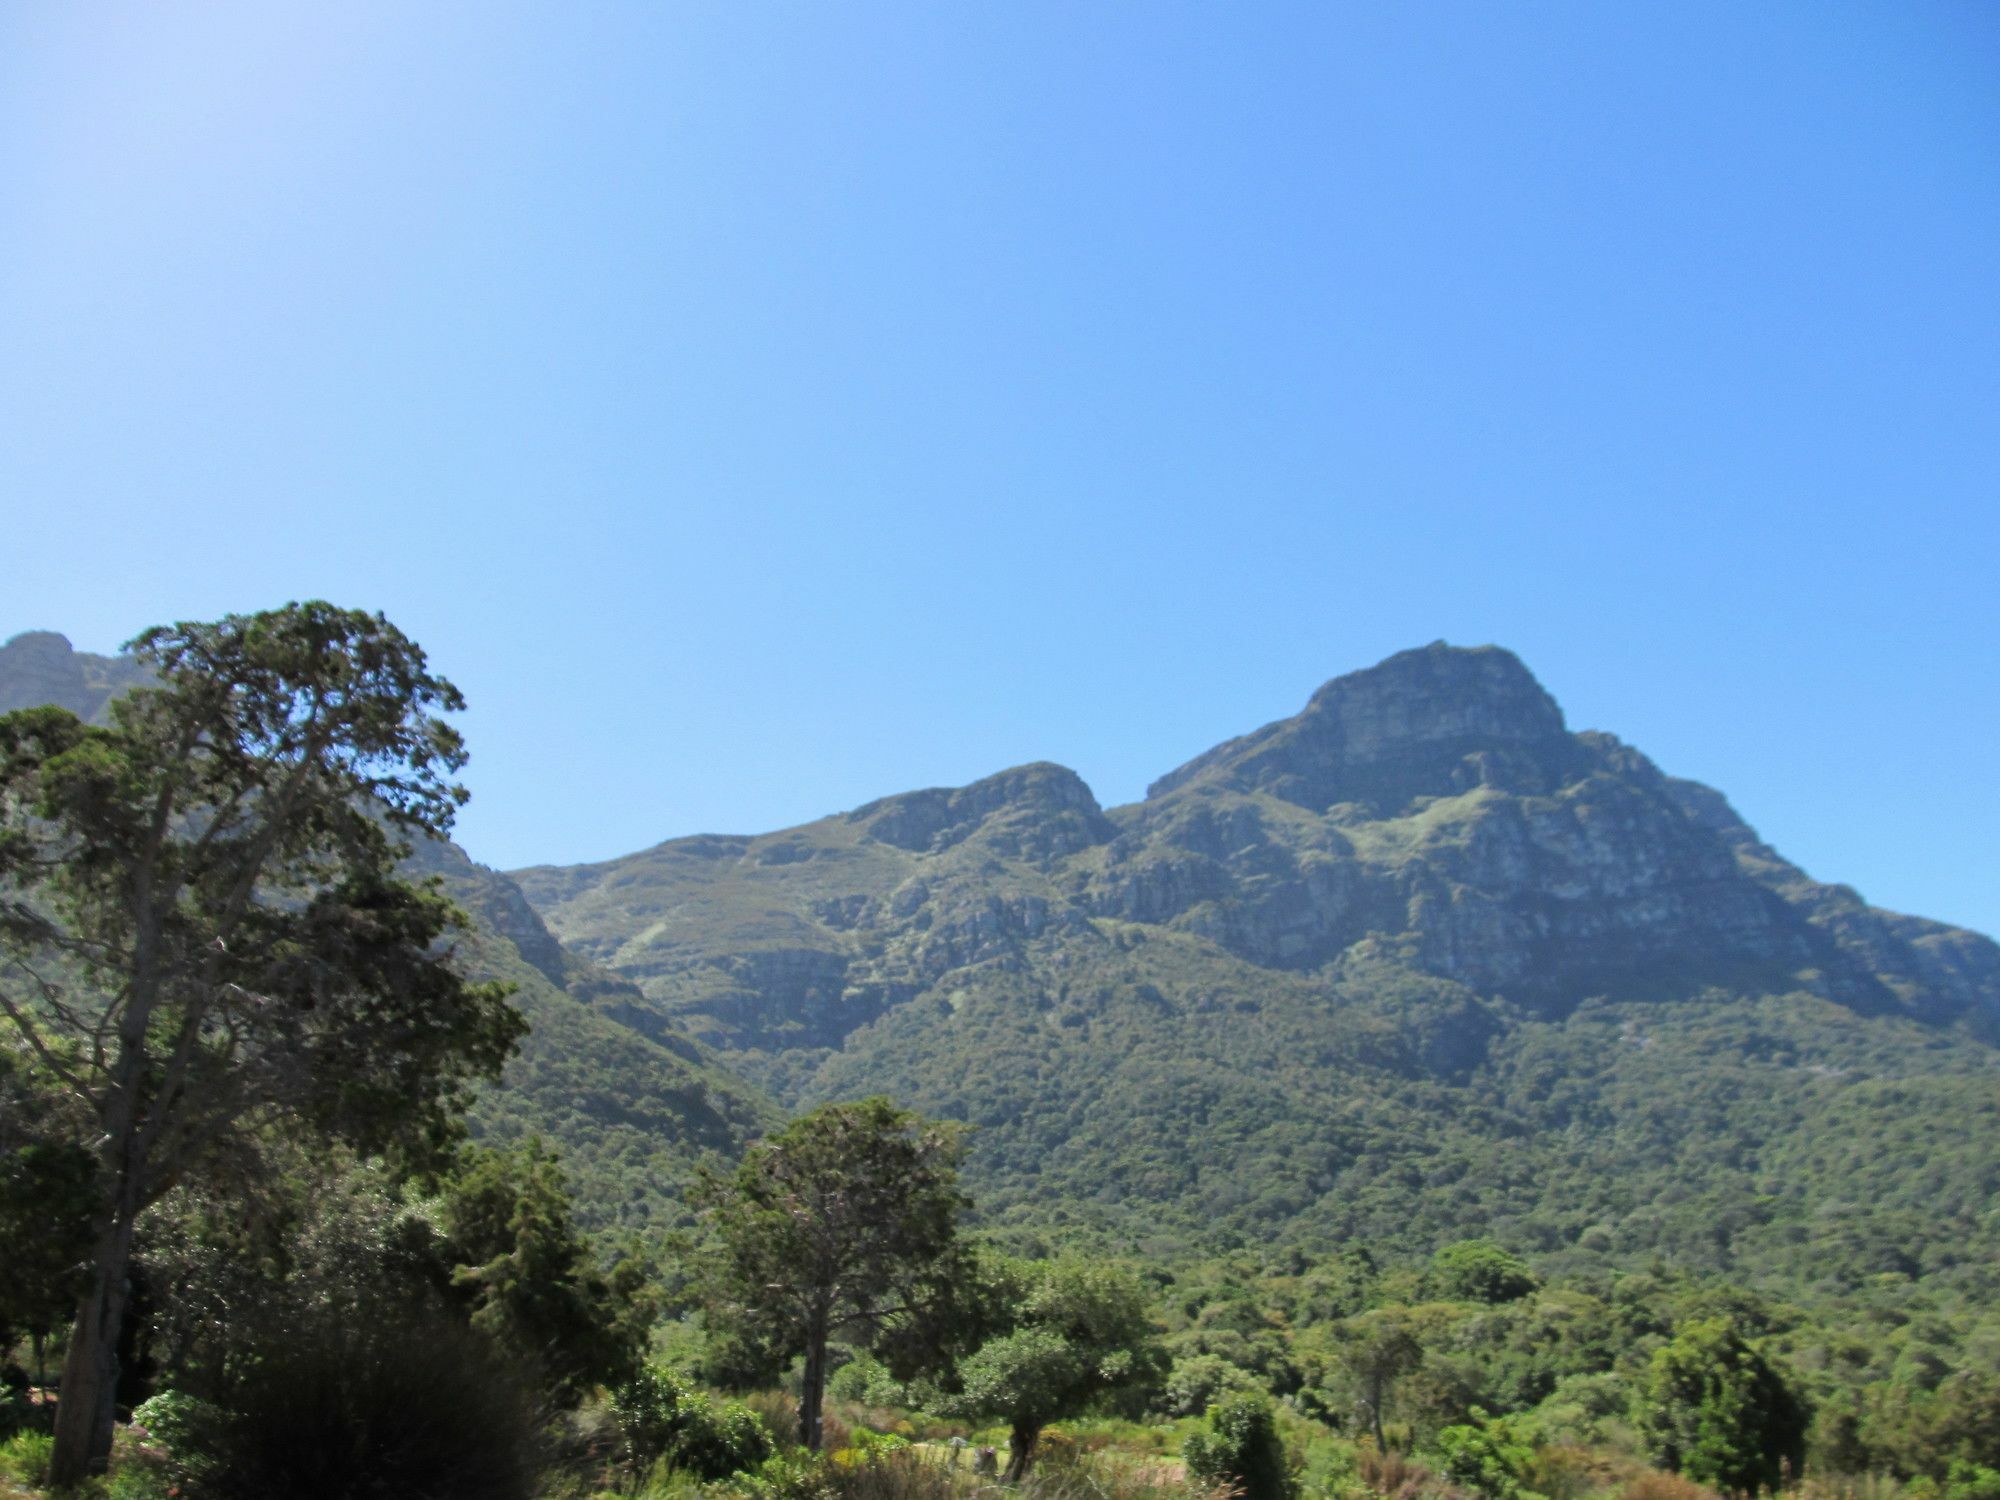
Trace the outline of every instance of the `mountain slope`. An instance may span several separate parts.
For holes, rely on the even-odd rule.
[[[1716,792],[1671,778],[1609,735],[1569,732],[1555,703],[1508,652],[1436,645],[1326,684],[1299,714],[1218,747],[1159,780],[1139,805],[1102,810],[1074,772],[1038,763],[958,789],[914,792],[770,836],[685,838],[603,865],[516,872],[518,884],[564,944],[626,977],[740,1068],[795,1104],[877,1090],[977,1124],[974,1185],[997,1218],[1079,1218],[1139,1238],[1366,1236],[1416,1246],[1497,1225],[1541,1250],[1684,1257],[1867,1276],[1878,1242],[1912,1266],[2000,1236],[1981,1195],[2000,1183],[2000,1145],[1956,1137],[1943,1183],[1910,1153],[1935,1119],[1993,1118],[2000,949],[1981,936],[1871,909],[1845,888],[1817,885],[1761,844]],[[1887,1153],[1888,1169],[1824,1144],[1859,1138]]]

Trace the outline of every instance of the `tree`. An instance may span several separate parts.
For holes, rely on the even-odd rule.
[[[1491,1240],[1478,1239],[1455,1242],[1440,1249],[1431,1260],[1430,1278],[1438,1295],[1450,1300],[1498,1304],[1516,1300],[1536,1290],[1539,1282],[1524,1262]]]
[[[966,1201],[957,1189],[956,1164],[962,1152],[962,1128],[921,1117],[878,1098],[821,1107],[751,1148],[731,1178],[705,1177],[697,1190],[721,1246],[710,1295],[720,1322],[756,1345],[805,1356],[800,1406],[801,1441],[819,1450],[829,1342],[836,1335],[863,1343],[927,1332],[961,1272],[956,1239],[956,1220]]]
[[[1113,1391],[1157,1385],[1168,1363],[1151,1314],[1151,1299],[1143,1282],[1130,1271],[1110,1264],[1067,1258],[1049,1262],[1001,1262],[994,1280],[1001,1288],[1000,1330],[959,1363],[955,1381],[960,1389],[941,1403],[949,1410],[1003,1418],[1011,1424],[1008,1480],[1019,1480],[1027,1471],[1043,1427],[1052,1420],[1083,1411],[1089,1403]]]
[[[498,987],[467,984],[442,941],[459,916],[441,893],[396,877],[406,838],[444,836],[466,793],[450,779],[466,759],[460,737],[432,712],[463,707],[457,689],[429,671],[422,651],[381,617],[310,603],[247,616],[149,630],[129,645],[154,682],[114,702],[108,727],[90,727],[60,708],[27,709],[0,720],[0,1009],[36,1064],[86,1119],[96,1165],[90,1260],[63,1371],[51,1481],[66,1486],[103,1467],[111,1439],[119,1330],[136,1225],[142,1212],[245,1126],[286,1116],[369,1149],[435,1150],[449,1137],[473,1079],[495,1075],[525,1026]]]
[[[1724,1491],[1777,1490],[1786,1475],[1800,1472],[1809,1415],[1805,1403],[1782,1372],[1745,1338],[1731,1321],[1719,1318],[1693,1322],[1653,1354],[1641,1396],[1638,1420],[1656,1460],[1669,1468]]]
[[[61,1102],[45,1092],[31,1092],[4,1038],[0,1038],[0,1267],[0,1351],[10,1345],[17,1334],[26,1333],[32,1345],[36,1384],[45,1384],[44,1351],[47,1338],[65,1322],[75,1306],[80,1277],[89,1253],[88,1217],[94,1183],[94,1162],[89,1152],[64,1133]]]
[[[572,1227],[570,1204],[559,1165],[537,1140],[513,1151],[473,1151],[447,1190],[444,1208],[447,1256],[458,1263],[452,1283],[468,1301],[471,1323],[510,1355],[539,1369],[558,1398],[573,1406],[596,1385],[628,1381],[640,1372],[647,1333],[658,1314],[658,1301],[639,1259],[628,1255],[609,1273],[595,1265],[593,1246]]]
[[[1390,1308],[1359,1315],[1346,1323],[1340,1358],[1354,1384],[1357,1403],[1365,1413],[1378,1451],[1385,1448],[1384,1414],[1396,1382],[1423,1364],[1424,1350],[1413,1323],[1401,1309]]]

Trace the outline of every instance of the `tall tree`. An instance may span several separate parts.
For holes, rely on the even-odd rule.
[[[112,1432],[119,1327],[138,1216],[241,1127],[288,1115],[368,1148],[438,1146],[449,1134],[473,1079],[496,1074],[524,1027],[499,987],[467,984],[442,940],[459,918],[441,893],[397,878],[407,838],[444,835],[466,794],[451,778],[464,764],[463,742],[435,713],[463,707],[457,689],[429,671],[422,651],[380,616],[311,603],[217,621],[152,629],[129,644],[155,684],[118,700],[101,729],[51,707],[0,717],[0,1009],[29,1054],[87,1121],[97,1167],[91,1222],[92,1253],[63,1372],[51,1482],[72,1485],[105,1464]]]
[[[801,1441],[816,1452],[821,1444],[828,1343],[836,1336],[868,1344],[913,1333],[944,1305],[961,1273],[955,1226],[966,1201],[957,1189],[956,1164],[962,1152],[962,1128],[929,1120],[879,1098],[821,1107],[750,1149],[732,1178],[707,1178],[699,1192],[723,1249],[711,1291],[716,1310],[732,1329],[769,1348],[805,1356],[800,1406]]]

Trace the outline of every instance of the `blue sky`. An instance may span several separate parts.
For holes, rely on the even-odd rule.
[[[1983,3],[1729,4],[284,5],[7,6],[0,30],[0,494],[9,553],[0,634],[47,626],[104,651],[148,624],[319,596],[388,612],[472,698],[469,849],[498,866],[604,857],[695,830],[757,831],[1035,758],[1070,763],[1112,804],[1208,744],[1295,710],[1319,681],[1437,637],[1516,649],[1569,712],[1722,789],[1785,852],[1881,903],[2000,931],[1999,665],[2000,9]]]

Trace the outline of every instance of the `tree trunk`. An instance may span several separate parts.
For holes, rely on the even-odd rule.
[[[60,1384],[49,1473],[50,1489],[71,1488],[106,1471],[113,1437],[118,1369],[117,1346],[125,1306],[135,1213],[122,1207],[101,1236],[70,1337]]]
[[[1010,1456],[1005,1478],[1008,1482],[1018,1482],[1025,1474],[1031,1461],[1033,1452],[1039,1437],[1040,1425],[1027,1426],[1018,1423],[1012,1426],[1010,1437]]]
[[[818,1454],[822,1445],[822,1412],[826,1375],[826,1351],[829,1332],[825,1319],[816,1319],[808,1326],[800,1404],[800,1438],[808,1450]]]

